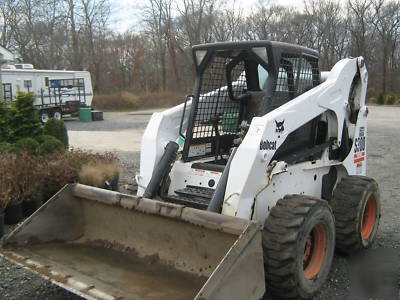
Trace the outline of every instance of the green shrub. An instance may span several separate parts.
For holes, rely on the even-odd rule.
[[[36,154],[38,150],[39,144],[35,139],[31,138],[27,137],[29,138],[23,138],[19,140],[15,143],[15,149],[19,151],[22,151],[27,152],[32,154]]]
[[[4,102],[0,100],[0,142],[8,142],[10,139],[10,111],[9,109]]]
[[[60,141],[59,140],[54,138],[55,139],[49,139],[43,142],[43,143],[39,145],[39,153],[43,155],[50,154],[64,149],[64,144]]]
[[[376,104],[377,103],[377,99],[374,97],[370,97],[372,98],[369,98],[367,103],[372,104]]]
[[[0,142],[0,153],[9,153],[14,151],[15,147],[13,144],[6,142]]]
[[[395,94],[394,93],[390,93],[386,95],[386,100],[387,104],[392,105],[395,103],[397,98]]]
[[[383,94],[381,93],[378,95],[377,104],[380,104],[381,105],[385,103],[385,99]]]
[[[68,140],[68,134],[63,120],[51,119],[45,123],[44,128],[44,134],[52,136],[56,138],[63,143],[64,147],[67,148],[69,143]]]
[[[11,138],[14,142],[18,140],[25,137],[35,137],[41,134],[42,128],[38,118],[37,113],[33,105],[35,97],[33,93],[17,93],[17,100],[13,102],[13,106],[11,110],[11,120],[10,124]]]
[[[59,141],[58,139],[53,136],[49,135],[41,135],[36,138],[36,139],[39,143],[40,144],[41,144],[49,140],[55,141],[53,140]]]

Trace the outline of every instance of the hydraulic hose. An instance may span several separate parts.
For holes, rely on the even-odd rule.
[[[176,158],[179,146],[176,142],[170,141],[165,148],[165,150],[159,162],[156,167],[143,195],[144,198],[149,198],[151,199],[155,197],[162,181],[166,176],[168,176],[172,166]]]

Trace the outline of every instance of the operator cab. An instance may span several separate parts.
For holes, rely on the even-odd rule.
[[[176,160],[170,174],[173,180],[164,182],[162,198],[167,201],[207,210],[210,204],[231,155],[232,149],[238,147],[245,136],[253,118],[263,116],[321,83],[318,65],[318,53],[306,48],[279,42],[261,41],[248,42],[235,42],[198,45],[193,47],[193,53],[197,74],[193,95],[187,97],[186,101],[191,100],[190,111],[186,111],[186,102],[181,122],[180,134],[184,141],[180,160]],[[327,125],[319,116],[288,135],[284,144],[276,151],[274,160],[284,160],[290,164],[311,158],[308,152],[306,156],[298,155],[300,150],[315,148],[316,144],[325,142]],[[318,147],[316,155],[322,153],[323,147]],[[283,121],[277,120],[276,126],[283,126]]]
[[[185,141],[182,154],[183,161],[187,162],[207,158],[213,159],[210,163],[224,165],[226,161],[225,156],[229,154],[232,148],[239,143],[247,131],[253,117],[262,116],[316,86],[320,83],[320,73],[318,65],[318,53],[305,47],[272,41],[250,41],[246,42],[229,42],[198,45],[193,47],[193,54],[197,73],[194,93],[191,97],[192,104],[187,128],[180,129]],[[310,134],[303,132],[296,137],[296,143],[309,142]],[[303,131],[311,131],[315,124],[309,123]],[[290,152],[291,148],[283,151]]]

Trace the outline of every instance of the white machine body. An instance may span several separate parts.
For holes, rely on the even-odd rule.
[[[324,178],[334,166],[336,175],[332,186],[345,175],[366,175],[366,157],[367,117],[368,111],[365,101],[368,73],[362,57],[342,59],[328,72],[322,72],[320,84],[281,106],[262,116],[252,118],[250,125],[231,162],[221,214],[264,222],[272,208],[278,200],[288,194],[303,194],[321,198],[323,193]],[[182,104],[162,112],[153,114],[142,139],[141,149],[140,172],[136,177],[138,184],[138,195],[142,197],[153,173],[164,152],[164,147],[171,141],[179,141],[180,137],[179,129],[182,115],[191,108],[192,100],[188,100],[186,106]],[[298,163],[289,163],[283,160],[271,161],[275,153],[291,133],[318,116],[328,124],[327,139],[332,139],[332,145],[324,149],[319,159],[305,161]],[[174,191],[190,186],[215,188],[222,175],[222,170],[209,171],[193,167],[194,163],[204,163],[211,160],[207,158],[184,162],[181,155],[182,144],[180,144],[178,155],[169,174],[168,195],[175,195]],[[344,125],[347,130],[348,139],[352,142],[351,148],[346,157],[339,159],[331,159],[330,151],[340,148],[343,139]],[[350,122],[350,109],[356,109],[358,113],[356,122]],[[186,113],[183,118],[183,123],[187,123],[190,115]],[[199,99],[206,102],[209,97],[205,93]],[[358,75],[359,79],[353,87],[354,78]],[[225,90],[220,87],[219,92]],[[208,145],[199,145],[200,148]]]

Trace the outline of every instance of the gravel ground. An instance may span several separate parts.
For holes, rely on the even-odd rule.
[[[400,250],[400,186],[397,181],[400,176],[400,153],[398,149],[400,138],[400,107],[378,107],[374,106],[370,108],[368,135],[368,175],[376,179],[380,185],[382,206],[382,217],[377,240],[372,249],[364,252],[384,260],[397,267]],[[0,299],[82,299],[71,294],[56,286],[43,280],[31,273],[0,259]],[[329,279],[315,299],[367,299],[350,296],[353,289],[350,278],[350,272],[352,264],[357,259],[342,256],[336,253]],[[66,122],[70,131],[99,131],[142,130],[150,116],[143,115],[130,115],[126,113],[110,113],[105,115],[106,120],[102,122],[82,123],[72,121]],[[116,153],[120,159],[120,163],[122,170],[121,180],[123,185],[130,182],[138,167],[139,157],[138,152],[122,151],[117,150]],[[400,287],[399,273],[397,273],[396,284]],[[118,140],[111,146],[111,150],[117,148]],[[381,261],[376,261],[376,267],[382,266]],[[388,299],[400,299],[400,297],[396,296]],[[375,273],[373,269],[368,274]],[[273,299],[267,295],[266,299]]]
[[[146,125],[151,115],[149,111],[144,111],[140,114],[136,113],[114,113],[112,112],[104,113],[104,121],[98,122],[91,122],[85,123],[77,122],[76,119],[70,119],[66,122],[69,133],[69,141],[72,146],[86,150],[91,150],[99,152],[110,151],[118,152],[120,151],[129,152],[140,151],[140,141]]]

